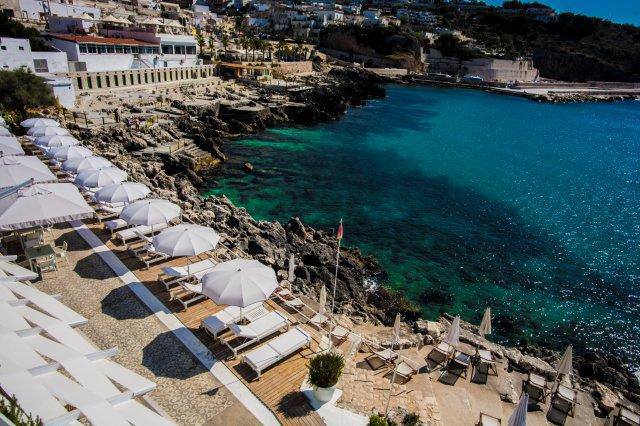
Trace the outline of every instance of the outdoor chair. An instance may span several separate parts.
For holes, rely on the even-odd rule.
[[[218,338],[221,333],[228,329],[229,325],[245,320],[251,322],[265,315],[269,312],[264,306],[262,302],[258,302],[243,308],[235,306],[229,306],[218,312],[205,318],[201,322],[201,328],[202,328],[215,339]]]
[[[68,250],[68,245],[67,241],[64,241],[62,245],[63,246],[55,246],[54,249],[55,254],[56,258],[63,259],[64,259],[67,265],[69,265]]]
[[[149,269],[149,267],[153,264],[164,261],[170,257],[169,255],[156,251],[152,243],[152,239],[141,234],[138,234],[141,241],[145,242],[144,246],[134,249],[129,248],[134,254],[136,258],[145,264],[145,269]]]
[[[497,367],[496,361],[491,351],[482,349],[477,349],[476,355],[473,358],[473,363],[476,368],[478,368],[481,366],[486,366],[486,374],[488,375],[492,373],[496,376],[498,376]]]
[[[183,266],[162,267],[162,273],[158,277],[158,281],[164,285],[167,291],[179,284],[181,282],[189,279],[196,275],[202,276],[207,272],[208,272],[216,266],[218,262],[212,258],[208,258]]]
[[[331,330],[331,334],[338,342],[342,342],[344,341],[348,338],[349,334],[350,333],[348,329],[339,325],[337,325]]]
[[[243,361],[257,373],[257,378],[259,379],[263,370],[277,363],[306,346],[310,347],[312,339],[310,335],[299,327],[295,327],[267,343],[250,351],[243,357]]]
[[[234,337],[222,342],[233,352],[235,358],[241,349],[254,344],[284,328],[289,327],[289,321],[284,315],[276,311],[271,311],[266,315],[255,320],[246,325],[230,324],[229,327]]]
[[[471,362],[472,356],[466,353],[460,351],[456,351],[449,361],[447,365],[447,371],[457,376],[466,378],[467,376],[468,368]]]
[[[370,355],[365,358],[365,360],[373,370],[377,370],[382,367],[391,365],[398,358],[398,354],[388,347],[384,349],[379,351],[374,350]]]
[[[113,238],[115,233],[118,231],[129,227],[128,223],[122,219],[118,218],[110,220],[109,220],[103,223],[104,229],[109,231],[111,235],[111,238]]]
[[[451,345],[443,341],[437,344],[429,353],[426,358],[429,360],[434,362],[437,367],[442,364],[446,364],[451,357],[455,351],[455,348]]]
[[[95,210],[96,210],[96,215],[99,221],[100,222],[109,219],[118,217],[122,211],[124,207],[122,206],[113,206],[101,203],[99,203]]]
[[[534,373],[529,373],[527,380],[523,380],[522,393],[528,393],[530,398],[536,401],[545,404],[550,391],[547,381],[545,378]]]
[[[41,276],[43,272],[57,271],[57,264],[54,256],[50,256],[45,258],[39,258],[35,260],[35,264]]]
[[[406,361],[402,359],[395,367],[396,375],[401,377],[406,383],[411,379],[413,375],[417,374],[418,370]]]
[[[575,415],[575,407],[577,403],[577,391],[571,387],[566,386],[562,384],[558,384],[558,386],[552,396],[551,401],[552,406],[564,413],[572,417]]]
[[[618,403],[618,413],[614,416],[613,421],[613,426],[640,426],[640,413],[639,413],[628,407]]]
[[[322,329],[324,324],[325,324],[329,321],[328,317],[320,313],[316,313],[314,316],[309,319],[309,324],[313,325],[315,327],[319,330],[321,330]]]
[[[477,426],[500,426],[501,424],[501,419],[497,417],[492,416],[488,414],[480,412],[480,416],[479,421],[478,420]]]

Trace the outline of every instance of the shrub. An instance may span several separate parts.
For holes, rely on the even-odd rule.
[[[339,354],[327,352],[316,356],[310,361],[309,370],[309,382],[312,386],[324,388],[335,386],[342,374],[345,362],[343,357]]]
[[[25,413],[21,407],[17,403],[15,396],[9,398],[5,398],[4,395],[0,398],[0,412],[16,426],[39,426],[43,424],[39,417],[34,418],[29,414]]]
[[[44,79],[33,74],[30,70],[23,68],[9,71],[5,70],[0,71],[0,109],[8,111],[14,111],[25,117],[27,109],[40,107],[53,106],[56,102],[50,87],[45,83]]]
[[[416,426],[422,423],[420,421],[418,415],[414,413],[407,413],[403,419],[401,423],[405,426]]]
[[[387,419],[382,416],[374,414],[369,417],[369,421],[368,426],[388,426],[388,422]]]

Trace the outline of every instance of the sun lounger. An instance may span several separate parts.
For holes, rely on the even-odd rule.
[[[189,264],[188,266],[180,266],[166,267],[162,268],[163,274],[158,277],[158,281],[162,283],[168,291],[180,282],[189,278],[196,274],[210,271],[218,262],[210,258]]]
[[[110,233],[112,238],[113,238],[115,232],[129,227],[129,224],[125,221],[122,219],[119,218],[110,220],[104,222],[104,229],[109,230]]]
[[[490,374],[493,373],[496,377],[498,374],[497,369],[497,365],[495,359],[490,351],[482,349],[477,349],[476,355],[473,359],[474,364],[477,368],[482,365],[486,366],[486,374]]]
[[[288,326],[289,323],[286,317],[277,311],[272,311],[266,315],[246,325],[230,324],[229,328],[233,334],[232,338],[223,342],[233,353],[235,357],[241,349],[256,343],[265,338]]]
[[[305,306],[304,302],[299,298],[295,298],[291,299],[282,299],[284,304],[288,307],[297,310]]]
[[[618,404],[618,413],[614,416],[613,421],[613,426],[640,426],[640,413],[635,411],[630,408],[620,404]]]
[[[419,371],[406,361],[402,360],[396,364],[395,369],[396,375],[404,379],[405,382],[411,379],[412,376],[416,374]]]
[[[555,391],[552,396],[551,401],[552,406],[564,413],[572,417],[575,415],[575,407],[577,403],[577,391],[571,387],[565,385],[560,383]]]
[[[171,300],[178,301],[182,306],[185,311],[189,306],[191,304],[207,298],[202,293],[202,285],[196,277],[195,283],[190,283],[186,281],[181,281],[179,284],[179,291],[172,292],[171,296]]]
[[[160,224],[152,226],[141,225],[130,228],[123,229],[115,233],[116,239],[120,241],[122,244],[126,244],[132,240],[139,239],[138,234],[141,234],[146,236],[163,230],[168,228],[170,226],[167,224]]]
[[[364,359],[369,364],[372,369],[376,370],[384,366],[387,366],[391,364],[397,359],[398,355],[391,348],[387,348],[379,351],[374,351]]]
[[[465,353],[460,351],[456,351],[453,356],[449,361],[447,367],[447,371],[458,376],[467,378],[467,374],[468,368],[471,362],[471,355]]]
[[[228,306],[215,314],[209,316],[202,320],[201,326],[204,330],[215,338],[221,333],[228,329],[229,325],[240,321],[250,315],[252,316],[251,321],[267,314],[268,312],[263,305],[261,301],[243,308],[232,306]],[[258,310],[263,314],[256,317],[253,312],[254,311]]]
[[[528,393],[530,398],[538,402],[545,403],[550,390],[547,382],[545,378],[534,373],[530,372],[527,379],[523,380],[522,391],[524,393]]]
[[[327,323],[329,319],[328,317],[322,314],[318,313],[316,313],[313,317],[309,319],[309,323],[311,324],[320,330],[321,328],[322,330],[323,325]]]
[[[259,379],[262,371],[277,363],[306,346],[311,346],[311,336],[299,327],[295,327],[267,343],[259,347],[252,350],[243,357],[243,361],[257,373],[257,378]]]
[[[427,356],[427,360],[430,360],[434,362],[438,365],[444,364],[452,357],[455,352],[455,348],[451,345],[443,341],[434,346],[433,348]]]
[[[482,412],[480,414],[479,422],[478,420],[477,426],[501,426],[501,419]]]
[[[334,338],[340,342],[346,340],[349,334],[349,330],[339,325],[337,325],[332,329],[331,334]]]
[[[150,265],[167,260],[171,257],[164,253],[156,251],[155,248],[151,242],[152,240],[148,237],[142,234],[138,233],[138,237],[139,237],[141,241],[146,241],[146,243],[141,247],[134,249],[129,249],[133,252],[137,259],[145,264],[145,269],[149,269]]]
[[[96,214],[99,221],[101,222],[104,220],[112,218],[119,216],[122,211],[124,207],[122,206],[113,206],[105,204],[99,203],[95,210],[96,210]]]

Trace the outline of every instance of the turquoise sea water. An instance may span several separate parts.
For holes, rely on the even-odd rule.
[[[541,0],[543,1],[535,0],[548,5],[560,12],[569,12],[607,19],[618,23],[640,25],[640,2],[636,0]],[[503,4],[503,0],[489,0],[484,2],[494,6],[498,6]],[[531,3],[534,0],[524,0]]]
[[[208,192],[226,195],[259,219],[287,221],[293,215],[318,228],[335,229],[341,217],[345,221],[345,242],[377,257],[390,274],[389,284],[422,305],[425,317],[434,317],[444,311],[478,322],[486,305],[494,309],[496,338],[513,342],[523,337],[555,343],[559,347],[572,341],[578,348],[614,349],[640,365],[640,146],[640,102],[552,105],[475,91],[419,87],[388,86],[388,97],[351,110],[341,121],[313,126],[271,130],[260,136],[227,143],[225,149],[232,160],[215,177],[218,186]],[[241,172],[241,163],[251,161],[257,170],[252,175]]]

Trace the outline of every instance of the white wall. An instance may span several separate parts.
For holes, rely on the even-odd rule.
[[[32,52],[32,59],[43,59],[47,61],[48,73],[65,73],[69,72],[67,56],[66,52]]]
[[[70,108],[74,106],[75,102],[75,89],[72,83],[70,78],[66,77],[57,77],[47,80],[47,82],[51,87],[54,95],[62,106],[66,108]]]
[[[31,51],[28,39],[18,39],[2,37],[0,39],[0,68],[6,70],[15,69],[24,66],[33,70],[33,62],[30,54]]]
[[[96,18],[100,18],[101,14],[100,9],[93,7],[58,3],[50,2],[51,15],[72,17],[70,16],[77,16],[83,13],[87,13]],[[22,12],[22,17],[32,20],[41,20],[41,15],[45,10],[44,2],[41,0],[19,0],[20,8]]]

